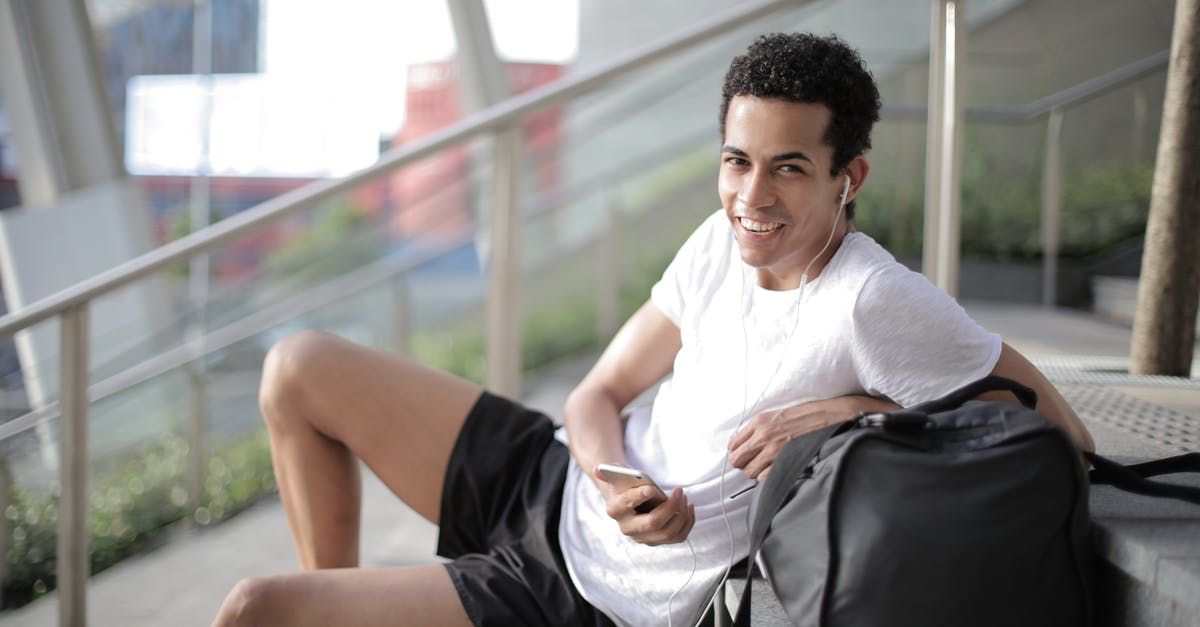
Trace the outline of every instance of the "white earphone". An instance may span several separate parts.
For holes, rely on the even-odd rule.
[[[851,178],[847,174],[841,197],[840,203],[843,208],[847,201],[848,192],[850,188],[851,184]]]

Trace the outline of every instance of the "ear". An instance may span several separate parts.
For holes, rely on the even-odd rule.
[[[854,200],[858,192],[866,180],[869,174],[870,168],[868,161],[862,154],[853,158],[847,165],[844,172],[850,176],[851,180],[850,188],[846,202],[847,204]]]

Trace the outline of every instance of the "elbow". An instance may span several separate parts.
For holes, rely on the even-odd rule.
[[[596,402],[605,398],[601,390],[590,384],[586,380],[578,385],[568,394],[563,407],[564,424],[570,429],[570,425],[581,417],[591,414],[596,406]]]
[[[1095,443],[1093,438],[1085,426],[1080,422],[1078,425],[1078,430],[1072,439],[1082,452],[1089,453],[1095,453]]]

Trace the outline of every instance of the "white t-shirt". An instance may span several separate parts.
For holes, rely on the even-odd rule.
[[[979,327],[955,301],[919,274],[909,271],[864,233],[849,233],[821,275],[799,290],[773,292],[757,286],[754,270],[743,263],[724,211],[717,211],[688,239],[651,293],[652,302],[680,328],[682,343],[670,378],[661,385],[652,406],[632,412],[624,436],[629,464],[651,475],[667,492],[681,485],[695,509],[696,523],[688,538],[695,552],[695,574],[685,587],[694,560],[687,543],[652,547],[629,540],[607,514],[601,493],[572,460],[565,483],[559,541],[571,577],[582,596],[621,625],[665,625],[669,597],[683,586],[671,604],[674,625],[694,623],[731,561],[741,560],[747,552],[747,511],[751,494],[727,498],[751,484],[742,472],[729,466],[727,444],[744,416],[849,394],[883,395],[904,406],[935,398],[990,373],[1000,354],[1001,338]],[[734,534],[732,556],[726,519]]]

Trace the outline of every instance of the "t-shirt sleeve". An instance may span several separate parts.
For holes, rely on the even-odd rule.
[[[680,327],[689,295],[695,294],[694,287],[701,273],[705,272],[710,262],[710,256],[703,253],[711,249],[715,229],[718,225],[713,215],[705,221],[682,245],[660,279],[651,289],[651,300],[676,326]]]
[[[903,407],[937,398],[990,373],[998,360],[1001,349],[1001,337],[979,326],[956,301],[921,275],[897,265],[883,268],[867,279],[859,295],[853,311],[852,353],[864,390],[871,394],[886,396]]]

